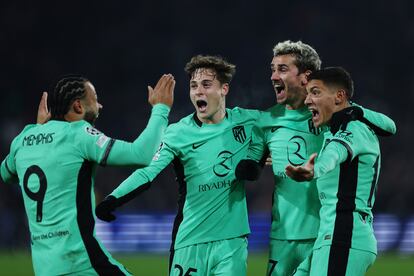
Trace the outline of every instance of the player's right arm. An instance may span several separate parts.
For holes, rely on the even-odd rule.
[[[10,152],[2,162],[1,165],[0,169],[0,173],[2,180],[6,183],[8,183],[17,182],[18,180],[15,161],[14,156],[15,155],[14,150],[14,141],[13,141]]]
[[[96,214],[99,219],[106,221],[111,221],[115,219],[115,217],[112,213],[117,207],[121,206],[131,200],[150,187],[150,185],[153,180],[165,167],[169,165],[176,155],[173,149],[172,149],[165,143],[163,143],[158,151],[155,155],[152,162],[147,167],[137,170],[125,180],[109,195],[96,207]]]
[[[18,182],[18,178],[15,160],[16,150],[17,152],[18,147],[21,143],[21,138],[23,133],[27,130],[35,126],[36,125],[30,124],[25,127],[23,131],[12,141],[10,148],[10,152],[2,162],[0,168],[0,175],[2,179],[5,183],[13,183]]]
[[[359,106],[362,108],[363,112],[363,116],[364,120],[363,121],[368,124],[371,128],[373,128],[377,135],[384,136],[388,136],[395,135],[396,133],[396,125],[394,121],[390,118],[384,114]]]

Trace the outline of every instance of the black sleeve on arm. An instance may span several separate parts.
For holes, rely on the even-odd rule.
[[[244,180],[253,181],[258,179],[260,175],[262,168],[259,163],[253,160],[247,159],[242,159],[238,164],[235,171],[236,178],[240,180]]]
[[[116,217],[113,213],[116,209],[134,198],[144,191],[150,188],[151,182],[149,182],[145,184],[140,186],[136,189],[131,192],[120,198],[117,198],[112,195],[107,196],[105,199],[96,206],[95,211],[96,216],[100,219],[107,222],[110,222],[116,219]]]
[[[393,135],[394,133],[389,132],[379,127],[364,117],[364,112],[361,107],[355,105],[352,106],[344,109],[340,111],[333,114],[330,124],[330,128],[331,132],[335,135],[338,130],[345,130],[348,123],[352,121],[358,120],[365,124],[369,127],[374,131],[376,135],[385,137]]]
[[[138,196],[138,195],[142,193],[150,188],[152,182],[147,182],[129,193],[121,197],[116,199],[117,203],[117,207],[121,206]]]
[[[259,162],[249,159],[244,159],[239,162],[236,168],[235,173],[236,179],[241,180],[255,181],[259,178],[264,165],[265,165],[266,160],[270,153],[268,149],[266,149],[262,158]]]
[[[333,114],[330,123],[330,129],[333,135],[334,135],[340,130],[346,130],[347,124],[352,121],[358,120],[362,120],[363,118],[363,111],[360,107],[356,106],[352,106],[343,109]]]

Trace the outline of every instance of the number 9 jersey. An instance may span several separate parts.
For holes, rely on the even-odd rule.
[[[128,273],[122,265],[115,261],[95,237],[95,218],[94,213],[95,199],[93,191],[96,165],[125,165],[144,166],[148,164],[156,150],[167,124],[167,119],[169,108],[161,106],[153,107],[152,115],[147,127],[133,143],[113,139],[108,137],[93,127],[86,121],[69,122],[52,120],[42,125],[29,125],[13,140],[10,152],[1,165],[1,176],[6,183],[18,178],[21,188],[30,231],[33,266],[36,275],[58,275],[77,272],[93,268],[98,274],[113,275],[124,275]]]

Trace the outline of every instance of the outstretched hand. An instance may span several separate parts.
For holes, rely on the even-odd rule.
[[[111,196],[108,196],[101,202],[96,206],[95,211],[96,216],[101,220],[108,222],[110,222],[116,219],[116,217],[113,213],[115,210],[117,206],[115,197],[110,195]]]
[[[37,124],[43,124],[50,120],[51,116],[51,113],[48,111],[47,102],[48,93],[47,92],[43,92],[40,103],[39,102],[37,117],[37,121],[36,119]]]
[[[294,166],[288,165],[285,169],[285,171],[286,175],[294,180],[299,182],[308,181],[312,180],[314,176],[314,167],[315,161],[317,154],[315,153],[310,156],[310,157],[308,161],[302,166]]]
[[[173,75],[169,74],[165,75],[165,73],[159,80],[154,89],[150,86],[148,86],[148,102],[153,106],[158,103],[162,103],[170,107],[173,105],[174,98],[174,94],[175,82]]]

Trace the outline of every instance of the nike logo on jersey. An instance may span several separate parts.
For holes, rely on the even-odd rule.
[[[196,149],[200,147],[206,143],[207,143],[207,141],[203,141],[205,142],[195,143],[191,146],[193,147],[191,148]]]

